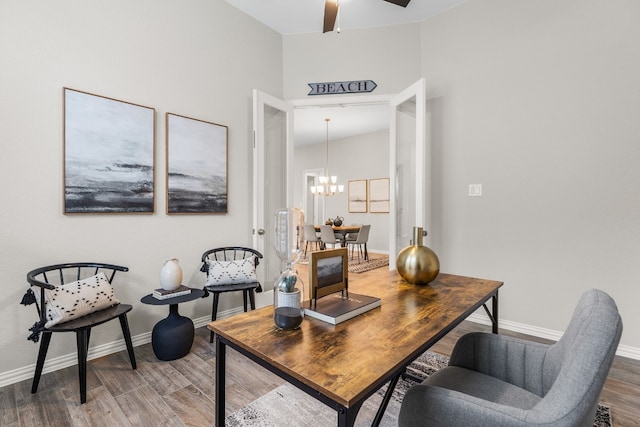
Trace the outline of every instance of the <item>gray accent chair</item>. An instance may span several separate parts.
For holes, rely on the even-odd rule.
[[[613,299],[603,291],[592,289],[582,295],[567,329],[559,341],[550,345],[489,333],[471,333],[461,337],[454,347],[448,367],[437,372],[423,382],[410,388],[403,399],[399,416],[399,426],[593,426],[600,393],[609,371],[622,333],[622,321]]]

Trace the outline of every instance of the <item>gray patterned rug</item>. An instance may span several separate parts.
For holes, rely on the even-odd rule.
[[[349,258],[348,272],[352,273],[360,273],[383,267],[389,266],[389,260],[388,255],[384,254],[369,254],[369,260],[360,259],[359,261],[357,257],[353,259]],[[301,258],[298,262],[299,264],[308,265],[309,261],[309,256]]]
[[[284,384],[227,417],[225,425],[232,426],[286,427],[295,426],[329,426],[334,427],[337,423],[337,417],[336,412],[325,405],[289,384]],[[448,364],[448,357],[427,351],[408,367],[409,373],[421,378],[425,378]],[[402,398],[408,389],[415,383],[410,380],[401,379],[398,383],[380,425],[385,426],[396,426]],[[355,425],[363,427],[371,425],[386,390],[386,385],[366,401],[359,412]],[[600,405],[598,411],[594,427],[607,427],[612,426],[610,408]]]

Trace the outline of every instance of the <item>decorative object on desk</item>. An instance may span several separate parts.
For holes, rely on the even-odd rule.
[[[345,296],[338,292],[322,297],[316,301],[313,308],[305,307],[305,315],[318,319],[331,324],[336,325],[359,315],[380,306],[381,302],[380,298],[360,294],[350,293]]]
[[[330,218],[329,218],[325,221],[325,225],[329,225],[332,226],[333,224],[333,220]]]
[[[337,216],[333,221],[333,225],[337,227],[338,227],[342,225],[344,220],[344,217]]]
[[[179,264],[179,260],[174,258],[166,260],[163,265],[160,272],[160,282],[162,289],[170,291],[175,289],[179,287],[182,283],[182,270]]]
[[[303,298],[303,291],[304,285],[298,277],[294,267],[301,255],[304,241],[304,213],[295,207],[277,210],[275,217],[275,247],[277,255],[285,265],[285,269],[274,284],[274,322],[277,327],[284,330],[297,329],[302,323],[304,312],[301,302]]]
[[[413,244],[401,250],[397,257],[396,263],[398,273],[408,282],[414,284],[427,284],[432,281],[438,276],[440,267],[438,258],[434,251],[423,245],[423,227],[413,227]]]
[[[342,248],[313,252],[311,254],[309,266],[309,307],[315,309],[319,298],[338,292],[348,295],[348,249],[343,247]]]
[[[155,289],[152,294],[153,297],[157,299],[164,299],[171,298],[183,295],[190,294],[192,289],[184,285],[180,285],[180,286],[172,290],[168,290],[161,288]]]

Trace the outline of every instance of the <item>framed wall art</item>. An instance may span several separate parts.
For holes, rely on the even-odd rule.
[[[390,208],[390,192],[389,188],[390,182],[389,178],[382,178],[378,179],[369,179],[369,212],[374,213],[388,213]]]
[[[309,272],[309,294],[310,308],[315,308],[315,303],[318,298],[334,293],[348,291],[348,251],[346,247],[336,249],[313,252],[310,253]]]
[[[64,213],[154,213],[154,158],[155,136],[155,109],[63,87],[64,118]]]
[[[167,214],[196,213],[207,213],[220,214],[227,213],[228,206],[227,199],[227,178],[228,174],[227,147],[228,128],[222,125],[169,113],[166,113],[167,150]]]
[[[353,180],[348,182],[348,213],[367,213],[367,180]]]

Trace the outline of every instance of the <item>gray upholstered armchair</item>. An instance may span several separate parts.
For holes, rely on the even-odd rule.
[[[622,331],[622,323],[614,300],[602,291],[593,289],[584,293],[579,302],[567,330],[558,342],[552,345],[541,344],[506,336],[484,333],[470,333],[459,339],[451,355],[449,366],[437,372],[422,383],[411,388],[404,397],[399,417],[399,426],[593,426],[600,393],[609,371]]]

